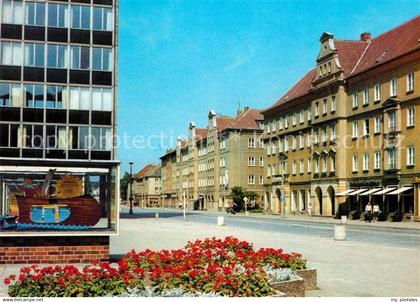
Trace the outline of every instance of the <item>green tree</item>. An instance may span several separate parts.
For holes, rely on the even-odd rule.
[[[234,203],[234,210],[237,212],[241,212],[245,210],[244,198],[246,197],[248,198],[247,207],[248,210],[253,209],[257,207],[256,203],[255,206],[251,206],[251,201],[255,201],[257,197],[257,193],[253,191],[247,191],[243,189],[243,188],[239,186],[236,186],[231,189],[231,191],[227,196],[227,198],[231,199]]]
[[[128,186],[130,182],[130,174],[127,172],[126,171],[124,175],[121,179],[120,184],[120,196],[122,200],[127,200],[128,188]]]

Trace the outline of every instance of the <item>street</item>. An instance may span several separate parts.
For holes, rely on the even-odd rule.
[[[196,211],[187,213],[187,221],[207,224],[216,225],[218,215],[224,215],[226,225],[245,229],[258,230],[275,233],[277,232],[300,235],[311,236],[315,238],[333,238],[334,234],[334,224],[322,223],[311,221],[304,221],[284,220],[277,216],[273,216],[273,218],[265,218],[238,216],[220,213]],[[372,244],[400,247],[420,248],[420,230],[380,228],[380,222],[378,226],[365,225],[367,226],[352,225],[348,224],[346,230],[346,240],[352,242],[364,242]],[[157,211],[160,217],[177,221],[183,220],[183,215],[182,211],[175,210],[155,209],[135,209],[134,213],[136,217],[149,218],[154,217]]]
[[[347,241],[334,241],[333,224],[302,221],[282,221],[280,217],[264,218],[225,215],[226,226],[217,226],[217,213],[203,212],[188,212],[184,222],[182,211],[157,209],[134,209],[134,216],[129,216],[125,208],[121,215],[119,235],[111,237],[111,255],[121,255],[132,249],[138,250],[149,249],[173,249],[183,247],[188,240],[201,239],[208,237],[217,237],[234,236],[253,243],[256,248],[265,247],[282,248],[287,252],[300,252],[308,261],[308,268],[317,268],[319,290],[306,292],[308,296],[420,296],[420,273],[418,269],[420,262],[420,230],[382,228],[377,226],[347,225]],[[159,212],[159,218],[155,218],[155,212]]]

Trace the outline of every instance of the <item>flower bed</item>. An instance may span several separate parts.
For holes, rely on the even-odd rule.
[[[233,237],[227,237],[223,240],[214,238],[188,242],[184,249],[155,251],[147,250],[139,252],[131,251],[122,258],[115,267],[105,263],[94,263],[80,270],[73,266],[39,268],[35,266],[23,268],[18,279],[12,275],[4,281],[9,285],[9,296],[81,296],[85,297],[94,296],[113,296],[137,293],[141,295],[147,295],[148,290],[155,295],[167,295],[172,292],[196,295],[237,296],[244,297],[273,295],[275,292],[271,285],[273,278],[284,278],[279,276],[287,276],[285,281],[294,277],[293,271],[306,269],[306,261],[300,254],[294,253],[289,254],[280,249],[263,248],[256,251],[251,244]],[[287,269],[286,274],[282,271]]]

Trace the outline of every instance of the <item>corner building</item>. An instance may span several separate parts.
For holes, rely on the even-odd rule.
[[[420,146],[414,137],[418,127],[419,95],[420,17],[417,17],[375,38],[368,33],[362,33],[358,41],[336,39],[332,33],[323,33],[320,39],[320,48],[315,67],[302,78],[272,106],[263,111],[265,122],[264,140],[266,147],[266,177],[265,207],[275,213],[299,214],[304,212],[310,202],[315,215],[336,216],[347,214],[356,219],[361,216],[368,201],[379,204],[386,219],[391,219],[396,212],[404,214],[401,219],[419,217],[419,157],[416,153]]]
[[[3,250],[6,256],[0,256],[0,262],[28,263],[34,260],[42,262],[83,262],[95,259],[107,259],[109,250],[109,236],[118,233],[119,163],[116,159],[115,138],[116,133],[117,89],[118,0],[78,0],[36,1],[2,0],[0,6],[0,196],[1,215],[17,216],[18,228],[0,230],[0,255]],[[93,196],[100,207],[100,221],[95,225],[40,229],[31,225],[23,227],[19,222],[25,216],[19,212],[16,196],[32,196],[44,186],[49,186],[49,199],[63,199],[86,195]],[[13,257],[8,254],[11,247],[27,247],[34,251],[24,255],[17,253]],[[65,249],[85,250],[88,245],[96,253],[63,253]],[[35,257],[33,252],[46,246],[50,247],[44,256]]]

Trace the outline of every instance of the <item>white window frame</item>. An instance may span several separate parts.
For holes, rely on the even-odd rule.
[[[255,139],[253,138],[248,138],[248,148],[255,148]]]
[[[369,88],[365,88],[364,90],[363,97],[363,105],[369,105]]]
[[[375,157],[374,168],[375,170],[379,170],[381,167],[381,153],[380,151],[376,151],[375,154],[374,159]]]
[[[390,96],[392,97],[397,96],[397,78],[395,77],[391,79],[390,84]]]
[[[414,76],[415,78],[414,72],[411,72],[407,74],[407,92],[411,92],[414,91]]]
[[[374,102],[379,102],[381,99],[381,85],[382,84],[379,83],[375,84],[374,89]]]
[[[336,110],[336,96],[332,96],[331,101],[331,113],[334,113]]]
[[[357,155],[353,155],[352,160],[352,172],[358,172],[358,157]]]
[[[378,116],[375,116],[374,121],[375,125],[374,129],[374,133],[377,134],[381,133],[381,131],[382,117],[380,115],[376,115]]]
[[[354,92],[353,93],[352,108],[355,109],[353,108],[358,108],[359,104],[359,93],[360,92],[356,91]]]
[[[9,0],[4,0],[1,2],[3,2],[1,7],[2,15],[2,23],[9,24],[23,25],[24,12],[25,10],[23,1]],[[10,9],[6,9],[6,4],[10,4]]]
[[[352,138],[358,138],[359,132],[358,124],[358,120],[354,121],[352,123]]]
[[[45,2],[26,1],[25,6],[25,25],[34,26],[45,26],[46,22],[46,18],[47,6]],[[29,5],[27,4],[33,4],[34,6],[34,23],[29,23],[29,12],[28,14]],[[43,6],[44,8],[44,14],[40,15],[38,13],[39,6]],[[39,19],[38,21],[38,17],[43,17],[42,21],[41,23]]]
[[[365,153],[363,156],[363,171],[369,171],[369,153]]]
[[[415,146],[408,146],[407,149],[407,166],[414,166],[415,164]]]
[[[363,136],[368,136],[370,133],[370,122],[369,118],[367,118],[363,120]]]
[[[255,166],[255,157],[253,156],[249,156],[248,159],[248,166],[251,167]]]
[[[415,106],[411,106],[413,105],[407,107],[407,127],[414,127],[415,125]]]
[[[299,162],[299,170],[300,174],[304,174],[304,161],[302,158]]]

